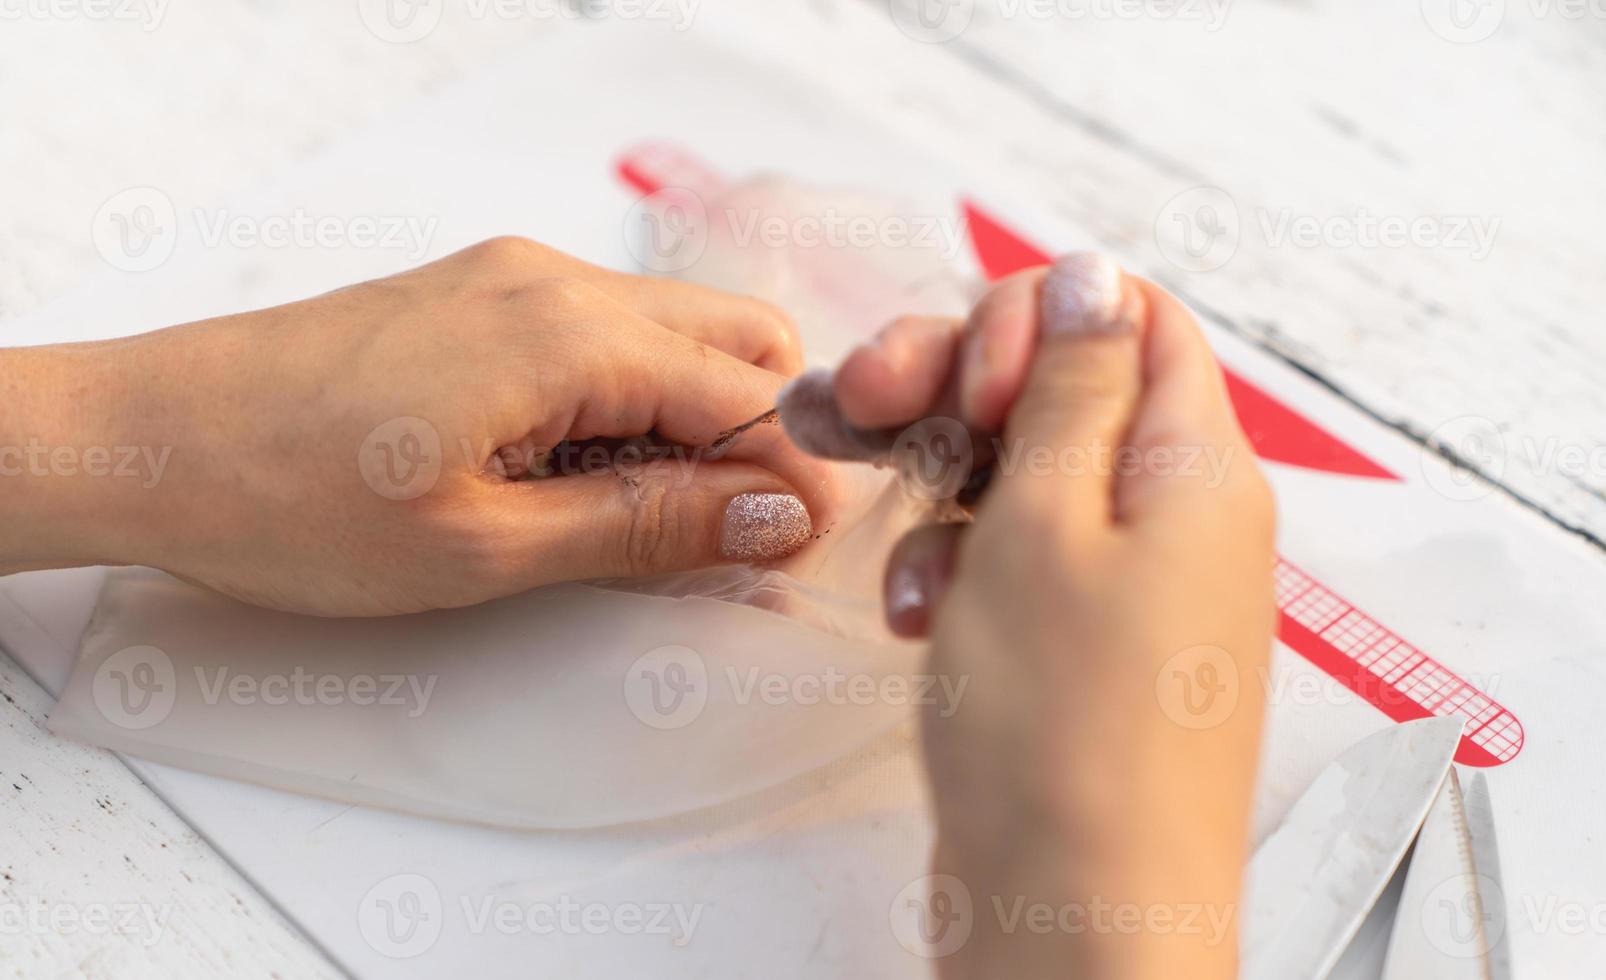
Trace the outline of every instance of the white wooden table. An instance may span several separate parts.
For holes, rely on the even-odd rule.
[[[1147,4],[960,0],[926,23],[880,0],[744,5],[711,0],[693,6],[689,31],[717,20],[819,65],[819,86],[897,112],[910,135],[940,154],[945,146],[985,155],[1001,186],[1086,229],[1218,323],[1287,359],[1390,427],[1468,459],[1524,506],[1599,547],[1606,538],[1606,330],[1606,248],[1596,226],[1606,215],[1606,117],[1592,93],[1606,70],[1606,21],[1599,10],[1507,0],[1499,21],[1451,21],[1442,2]],[[560,16],[479,16],[455,4],[424,39],[387,44],[364,26],[365,4],[304,2],[278,8],[221,0],[204,5],[127,8],[130,19],[101,19],[57,7],[0,24],[0,343],[12,317],[54,299],[101,264],[87,231],[101,202],[127,186],[159,185],[176,199],[206,201],[257,184],[345,132],[550,30],[629,28],[626,24],[577,25]],[[0,653],[0,903],[104,910],[105,920],[0,935],[1,963],[23,975],[315,975],[335,970],[281,915],[116,758],[52,738],[39,727],[49,696]],[[156,929],[179,942],[146,942]]]

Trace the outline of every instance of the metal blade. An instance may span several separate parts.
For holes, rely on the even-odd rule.
[[[1319,980],[1327,975],[1395,870],[1438,792],[1459,743],[1463,723],[1458,717],[1424,719],[1395,726],[1355,744],[1321,772],[1251,859],[1246,870],[1247,916],[1242,927],[1242,980]]]
[[[1510,946],[1505,937],[1507,911],[1493,814],[1486,774],[1480,771],[1473,774],[1466,783],[1463,795],[1463,803],[1479,885],[1488,951],[1488,975],[1491,980],[1511,980]]]
[[[1382,980],[1490,980],[1487,951],[1494,931],[1484,909],[1471,832],[1457,775],[1453,767],[1422,824],[1413,850],[1390,941]]]

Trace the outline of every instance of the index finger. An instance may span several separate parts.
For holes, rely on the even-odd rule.
[[[783,436],[779,426],[759,423],[713,453],[721,435],[770,411],[788,378],[748,363],[721,350],[668,329],[606,299],[596,296],[570,326],[581,334],[581,366],[570,397],[577,408],[564,436],[572,441],[600,437],[629,437],[651,432],[688,449],[683,465],[692,466],[717,457],[763,466],[790,484],[816,516],[831,507],[833,483],[828,465],[802,453]]]
[[[751,364],[787,375],[799,374],[803,366],[801,345],[795,325],[785,312],[762,300],[691,283],[633,275],[601,267],[529,239],[510,236],[483,242],[446,259],[444,263],[482,258],[494,262],[506,278],[518,283],[531,278],[567,278],[586,283],[637,314]]]

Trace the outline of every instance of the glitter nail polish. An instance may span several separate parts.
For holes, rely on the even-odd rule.
[[[1054,265],[1043,282],[1041,301],[1041,328],[1045,333],[1086,334],[1117,334],[1131,327],[1122,313],[1121,269],[1114,260],[1099,253],[1075,252],[1060,258]]]
[[[812,536],[812,524],[808,513],[799,497],[778,493],[747,493],[732,498],[725,511],[721,528],[720,553],[725,559],[735,561],[770,561],[792,554],[805,544]]]

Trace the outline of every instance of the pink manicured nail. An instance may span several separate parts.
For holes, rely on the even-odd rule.
[[[775,560],[794,553],[808,541],[812,534],[812,523],[806,508],[797,496],[778,493],[747,493],[735,497],[728,504],[723,517],[719,553],[727,560],[747,562]]]
[[[930,584],[922,570],[905,562],[889,567],[884,584],[884,602],[886,619],[896,635],[908,637],[920,637],[926,635],[929,625],[931,598]]]
[[[1121,269],[1113,259],[1098,253],[1078,252],[1067,254],[1056,262],[1043,282],[1041,322],[1043,332],[1051,334],[1114,334],[1123,332],[1131,327],[1122,313]]]
[[[866,430],[850,426],[843,417],[835,396],[833,376],[828,370],[813,370],[795,378],[777,396],[777,407],[783,428],[790,439],[804,452],[826,459],[872,462],[885,458],[894,444],[899,430]]]
[[[953,577],[958,542],[965,524],[936,524],[923,526],[910,532],[895,546],[889,560],[883,583],[883,601],[886,620],[893,633],[904,638],[919,638],[928,635],[934,608],[941,600]]]

